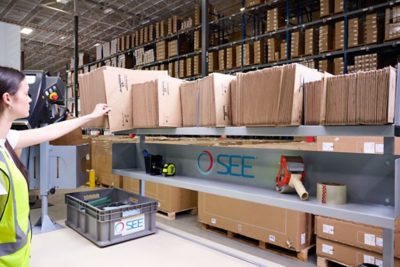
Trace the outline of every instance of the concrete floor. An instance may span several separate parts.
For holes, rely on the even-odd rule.
[[[264,249],[261,249],[254,245],[236,240],[227,238],[226,235],[212,231],[202,229],[201,224],[197,222],[197,216],[188,214],[178,214],[176,220],[171,221],[161,216],[157,216],[157,227],[162,230],[182,237],[187,239],[186,234],[192,236],[198,237],[202,239],[209,240],[221,245],[229,247],[261,259],[271,261],[284,266],[308,267],[315,266],[316,258],[314,252],[309,258],[309,262],[302,262],[298,260],[272,253]],[[53,221],[64,222],[66,217],[66,206],[64,202],[65,193],[79,191],[88,191],[88,188],[81,187],[81,188],[74,190],[57,190],[54,195],[50,195],[48,199],[50,204],[53,204],[48,209],[49,216]],[[31,220],[33,225],[40,217],[41,209],[31,209]]]

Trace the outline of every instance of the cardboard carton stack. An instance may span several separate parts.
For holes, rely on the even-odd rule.
[[[334,45],[334,49],[337,50],[342,50],[344,47],[344,21],[340,21],[335,23],[335,30]]]
[[[150,50],[145,51],[143,58],[143,63],[146,64],[151,63],[155,61],[154,50],[152,49],[148,49]]]
[[[201,60],[200,55],[195,55],[193,58],[193,75],[199,75],[201,72]]]
[[[172,77],[176,76],[175,75],[175,62],[173,61],[171,62],[169,62],[168,65],[168,75]]]
[[[201,223],[236,233],[263,242],[279,246],[289,250],[298,252],[308,247],[313,244],[312,215],[305,213],[255,203],[246,201],[199,192],[198,195],[198,219]],[[269,216],[254,216],[254,214],[269,214]]]
[[[355,64],[351,70],[352,72],[365,71],[377,70],[379,62],[378,61],[378,54],[376,53],[372,53],[374,54],[370,54],[357,56],[356,55],[354,60]]]
[[[325,17],[331,15],[334,11],[334,5],[333,0],[321,0],[320,3],[320,17]]]
[[[318,47],[318,40],[319,42],[318,35],[318,31],[314,28],[310,28],[305,30],[305,40],[304,55],[308,56],[309,55],[313,55],[317,53]]]
[[[317,237],[317,254],[318,258],[317,265],[322,267],[326,259],[333,261],[349,266],[358,266],[363,263],[370,263],[379,266],[383,266],[383,258],[382,254],[383,250],[383,230],[379,228],[330,218],[317,216],[315,218],[315,230]],[[396,258],[394,266],[400,266],[400,261]],[[395,250],[395,257],[399,257],[400,250]]]
[[[197,51],[201,49],[201,32],[197,30],[197,31],[194,32],[194,51]]]
[[[182,127],[182,117],[180,95],[180,85],[184,82],[181,80],[169,77],[165,77],[139,84],[132,85],[133,124],[133,128],[147,128],[170,127]]]
[[[333,65],[331,61],[327,59],[323,59],[325,60],[320,60],[318,64],[318,67],[319,71],[324,72],[333,73]]]
[[[193,74],[193,59],[192,57],[188,57],[186,60],[186,73],[187,77],[191,77]]]
[[[183,78],[186,77],[186,60],[184,59],[180,59],[179,62],[179,78]]]
[[[334,58],[334,70],[333,74],[335,75],[344,74],[344,61],[342,57],[336,57],[338,58]]]
[[[280,60],[286,60],[287,56],[287,44],[285,40],[282,40],[280,44]]]
[[[325,121],[326,95],[326,78],[331,76],[331,74],[325,72],[324,77],[320,80],[315,81],[304,84],[304,125],[323,125]]]
[[[334,38],[332,25],[324,25],[319,28],[319,52],[321,53],[331,51],[333,48],[334,42]]]
[[[180,73],[179,70],[180,65],[179,67],[179,62],[177,59],[174,63],[174,76],[172,77],[179,78]]]
[[[218,51],[218,70],[222,71],[225,70],[226,66],[225,67],[226,59],[225,49],[223,48]]]
[[[278,8],[273,8],[275,9],[271,9],[267,10],[267,27],[266,31],[269,32],[277,30],[283,26],[284,26],[284,18],[282,12],[282,10]]]
[[[168,35],[170,35],[176,33],[180,27],[181,21],[181,19],[177,16],[175,15],[169,18],[168,19]]]
[[[236,67],[241,67],[242,65],[242,44],[238,44],[237,46],[236,44]]]
[[[334,13],[342,13],[344,10],[344,0],[334,0]]]
[[[211,73],[218,69],[218,55],[217,51],[213,51],[208,53],[208,72]]]
[[[363,44],[363,37],[362,25],[359,19],[357,18],[353,18],[348,20],[348,32],[349,36],[348,43],[348,47],[355,47]]]
[[[226,50],[226,69],[232,69],[236,67],[236,49],[235,49],[232,47],[227,47]]]
[[[305,86],[308,93],[316,92],[314,96],[307,95],[306,102],[307,108],[318,113],[310,116],[315,118],[324,115],[317,111],[323,109],[323,103],[326,103],[325,110],[325,118],[321,118],[321,122],[325,119],[324,125],[372,125],[393,123],[394,111],[394,95],[396,79],[396,73],[393,67],[388,67],[377,71],[362,72],[354,74],[342,75],[327,78],[326,84],[324,83],[321,90],[314,91],[312,90],[308,91],[308,85]],[[322,108],[319,110],[318,103],[322,103]],[[316,107],[311,103],[317,103]],[[309,109],[305,112],[309,115]],[[318,98],[313,101],[313,97]]]
[[[154,40],[155,32],[155,26],[154,24],[150,24],[148,27],[148,41],[151,42]]]
[[[364,37],[364,44],[370,44],[377,43],[378,39],[377,19],[377,14],[375,13],[371,13],[366,16],[365,24]]]
[[[195,6],[194,15],[194,26],[197,26],[201,24],[201,7],[198,5]]]
[[[234,76],[216,73],[211,74],[211,75],[195,81],[182,84],[180,89],[182,109],[182,118],[184,127],[201,126],[206,126],[222,127],[231,125],[230,86],[230,82],[236,78]]]
[[[144,35],[143,39],[143,43],[145,44],[149,42],[149,35],[148,26],[147,26],[143,28],[143,37]]]
[[[303,107],[303,83],[309,81],[321,80],[323,74],[314,69],[310,69],[300,64],[291,64],[288,65],[276,67],[244,73],[237,74],[237,84],[233,84],[231,88],[232,100],[232,112],[234,120],[233,124],[238,126],[245,125],[300,125],[302,121]]]
[[[166,59],[167,57],[168,59],[168,55],[167,42],[164,40],[163,40],[156,43],[156,51],[157,51],[156,55],[157,61]]]
[[[251,65],[253,62],[254,55],[253,44],[248,42],[244,44],[243,49],[244,53],[243,64],[245,66]]]
[[[271,38],[267,40],[268,44],[268,62],[275,62],[279,60],[279,54],[278,49],[280,48],[279,45],[279,40],[275,38]]]
[[[247,7],[245,8],[254,6],[264,3],[264,0],[245,0],[245,7]]]
[[[309,68],[318,69],[317,65],[317,61],[313,60],[306,60],[299,63]]]
[[[387,40],[391,40],[396,39],[400,37],[400,6],[396,6],[391,8],[387,8],[385,12],[385,41]]]
[[[266,49],[264,39],[256,41],[253,43],[254,53],[254,64],[261,64],[265,63],[266,59],[265,57]]]
[[[305,37],[304,32],[297,31],[291,33],[291,57],[294,58],[301,56],[304,54],[304,46],[305,42],[304,35]]]
[[[111,67],[103,67],[79,76],[80,87],[81,115],[90,114],[97,103],[106,103],[112,108],[113,112],[108,115],[108,120],[104,117],[94,120],[84,126],[91,128],[108,128],[112,131],[126,130],[131,129],[133,125],[132,108],[132,85],[149,81],[159,78],[166,77],[167,73],[163,71],[148,71],[134,70]]]
[[[164,21],[159,21],[161,22],[157,22],[156,25],[155,29],[156,35],[156,39],[158,39],[162,37],[165,37],[167,33],[167,23]]]
[[[177,56],[178,54],[178,45],[177,40],[173,40],[168,42],[168,57],[170,57]]]

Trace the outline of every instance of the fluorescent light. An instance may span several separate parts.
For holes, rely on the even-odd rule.
[[[61,40],[63,40],[67,38],[65,36],[61,36],[60,39]]]
[[[71,1],[69,0],[56,0],[57,4],[58,3],[66,4]]]
[[[105,13],[103,14],[107,14],[105,15],[112,13],[114,10],[111,8],[106,8],[103,12]]]
[[[100,46],[100,43],[97,43],[94,45],[95,47]]]
[[[240,13],[241,12],[245,11],[245,7],[241,7],[240,9]]]
[[[20,31],[23,35],[24,34],[28,35],[31,34],[33,31],[33,29],[25,27]]]

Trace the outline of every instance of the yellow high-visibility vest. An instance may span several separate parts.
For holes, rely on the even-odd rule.
[[[2,182],[7,190],[8,194],[0,196],[0,266],[13,267],[28,267],[30,262],[30,240],[31,232],[29,218],[29,195],[27,183],[23,175],[3,148],[0,147],[0,182]]]

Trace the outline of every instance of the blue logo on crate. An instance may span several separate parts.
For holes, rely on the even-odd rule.
[[[246,178],[256,178],[251,172],[253,168],[253,163],[256,158],[253,156],[247,156],[231,154],[217,154],[215,157],[209,150],[204,150],[198,155],[197,160],[197,167],[198,171],[203,175],[208,175],[214,172],[219,175],[239,177]]]
[[[123,236],[138,232],[144,230],[145,230],[145,218],[144,214],[141,214],[136,216],[123,219],[120,221],[114,223],[114,235],[121,235]]]

